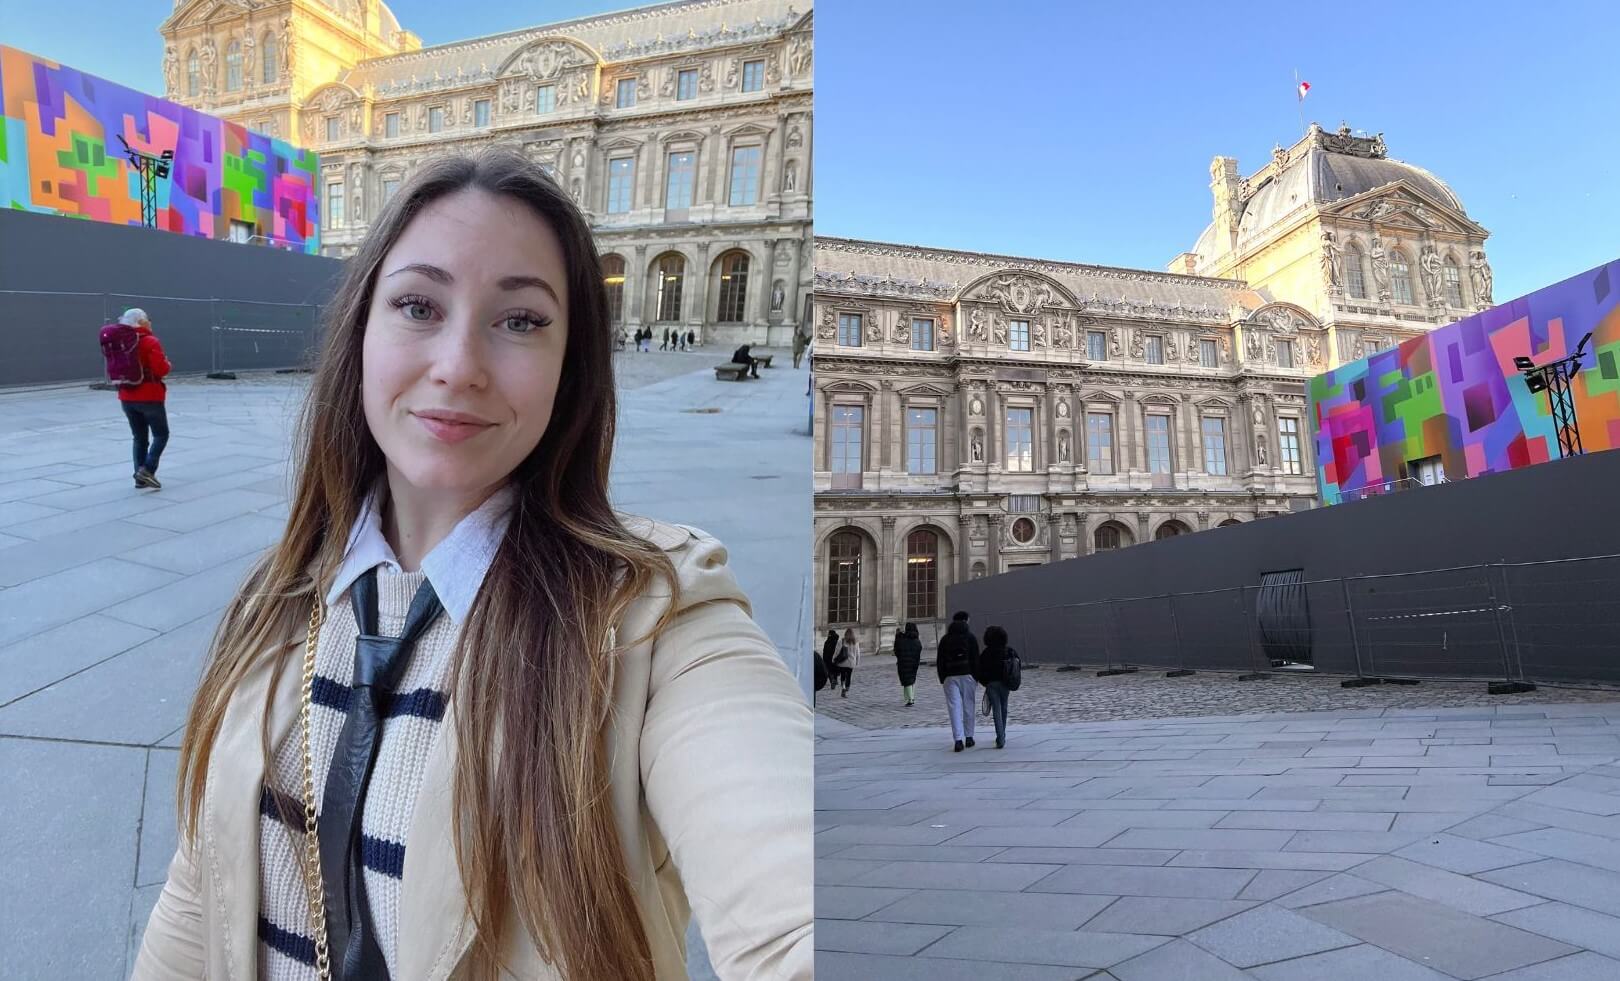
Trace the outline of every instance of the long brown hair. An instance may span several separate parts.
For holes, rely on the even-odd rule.
[[[494,148],[473,156],[443,156],[424,163],[381,211],[347,268],[327,311],[325,337],[300,425],[296,486],[283,539],[255,567],[222,618],[190,713],[180,755],[179,805],[182,830],[194,844],[210,756],[232,693],[246,674],[270,660],[272,694],[303,639],[303,622],[335,572],[366,494],[384,473],[384,457],[365,423],[361,404],[362,336],[381,262],[413,218],[430,202],[465,188],[477,188],[527,206],[554,230],[567,264],[568,337],[553,416],[539,444],[510,476],[516,494],[509,524],[456,648],[450,682],[458,735],[453,840],[477,935],[475,959],[487,971],[497,961],[504,918],[513,911],[543,954],[571,979],[652,981],[650,943],[636,907],[607,789],[609,760],[600,734],[610,711],[614,668],[611,627],[631,601],[661,578],[676,590],[675,569],[660,548],[628,532],[610,506],[608,488],[616,409],[607,300],[590,226],[566,195],[542,170],[513,148]],[[272,742],[266,710],[261,736],[268,772]]]

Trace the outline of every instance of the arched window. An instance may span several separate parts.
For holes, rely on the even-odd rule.
[[[853,624],[859,621],[859,603],[861,588],[861,536],[854,532],[845,531],[834,534],[830,540],[828,557],[827,622],[831,624]]]
[[[1172,520],[1164,523],[1155,532],[1155,540],[1162,540],[1182,535],[1187,533],[1191,530],[1179,521]]]
[[[196,97],[200,95],[200,80],[199,57],[194,49],[188,53],[186,63],[186,89],[188,97]]]
[[[242,85],[242,51],[240,42],[233,40],[227,48],[225,59],[226,75],[226,91],[238,91]]]
[[[623,294],[625,279],[625,260],[616,254],[609,254],[602,257],[601,265],[607,297],[610,323],[622,323]]]
[[[277,79],[279,68],[279,62],[276,37],[272,32],[266,32],[263,39],[260,50],[260,58],[262,67],[261,76],[262,83],[267,84],[274,83]]]
[[[1391,284],[1394,302],[1409,305],[1415,303],[1414,298],[1409,264],[1405,256],[1398,252],[1391,254],[1390,262]]]
[[[721,258],[721,274],[717,320],[722,323],[739,323],[745,320],[745,303],[750,262],[746,253],[734,252]]]
[[[660,258],[658,268],[658,297],[657,322],[675,322],[680,320],[685,261],[682,256],[671,254]]]
[[[1098,527],[1094,533],[1094,545],[1096,551],[1119,549],[1131,545],[1133,541],[1128,531],[1115,522],[1109,522]]]
[[[1464,304],[1459,268],[1449,256],[1445,261],[1443,269],[1443,280],[1446,299],[1449,304],[1461,308]]]
[[[1358,246],[1352,244],[1344,251],[1343,258],[1346,288],[1349,296],[1362,299],[1367,298],[1362,254]]]
[[[1230,518],[1221,522],[1217,527],[1228,527],[1241,525],[1243,523],[1241,520],[1234,518]]]
[[[906,571],[905,616],[907,620],[928,620],[938,618],[938,567],[939,547],[938,536],[931,530],[915,530],[906,537]]]

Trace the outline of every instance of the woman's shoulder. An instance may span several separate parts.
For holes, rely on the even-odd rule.
[[[693,526],[662,521],[644,516],[619,512],[619,517],[622,525],[629,533],[658,547],[665,553],[672,564],[683,590],[723,572],[723,578],[729,577],[728,552],[724,544],[704,530]]]

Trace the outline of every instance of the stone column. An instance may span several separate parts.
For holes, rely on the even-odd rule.
[[[626,325],[632,333],[642,325],[644,309],[644,287],[649,277],[646,260],[648,247],[644,244],[636,244],[634,248],[634,261],[627,267],[626,300],[628,312]]]
[[[882,546],[878,556],[879,573],[878,620],[878,638],[874,649],[881,649],[885,637],[892,634],[897,608],[897,596],[895,532],[897,516],[885,515],[880,518]]]
[[[1002,525],[1004,516],[1000,511],[988,513],[988,544],[987,575],[996,575],[1000,572],[999,560]]]
[[[1183,435],[1181,441],[1184,448],[1180,464],[1180,470],[1189,473],[1202,470],[1202,436],[1196,413],[1193,407],[1190,394],[1182,394],[1181,410]]]
[[[958,562],[958,582],[965,583],[971,581],[971,550],[970,539],[971,515],[964,514],[959,517],[957,524],[956,535]],[[951,611],[946,611],[946,616],[950,615]]]
[[[793,329],[800,325],[799,311],[802,301],[799,292],[803,246],[802,239],[797,237],[782,240],[787,244],[789,260],[782,268],[786,270],[781,277],[784,281],[783,323],[789,328],[789,338]],[[772,278],[776,275],[773,267]]]
[[[1083,511],[1076,511],[1075,515],[1076,527],[1076,556],[1083,556],[1090,553],[1090,533],[1088,529],[1089,515]]]
[[[709,240],[702,240],[697,243],[697,263],[698,269],[694,270],[696,287],[691,301],[692,305],[686,319],[687,324],[697,326],[700,337],[706,336],[707,318],[707,291],[710,275],[709,253],[711,245]]]
[[[874,401],[874,421],[873,426],[874,450],[873,469],[882,472],[892,471],[892,422],[894,415],[894,404],[893,381],[886,379],[879,381],[879,391]]]
[[[769,239],[764,242],[765,262],[752,305],[755,309],[752,318],[755,324],[763,326],[764,332],[760,337],[760,343],[769,343],[770,299],[775,272],[775,259],[778,247],[778,239]]]
[[[1141,412],[1134,391],[1127,389],[1124,393],[1124,400],[1119,407],[1119,417],[1120,464],[1117,468],[1117,473],[1124,474],[1145,469],[1137,456],[1138,440],[1137,433],[1139,428]]]

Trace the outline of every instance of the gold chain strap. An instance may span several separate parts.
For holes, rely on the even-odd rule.
[[[302,680],[301,710],[303,787],[302,793],[305,816],[305,843],[304,879],[310,907],[310,920],[315,948],[315,965],[319,981],[329,981],[331,977],[324,900],[324,886],[321,873],[317,829],[317,817],[311,749],[312,694],[318,638],[323,609],[321,599],[317,596],[312,606],[307,637]]]

